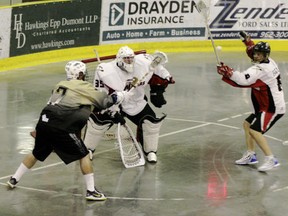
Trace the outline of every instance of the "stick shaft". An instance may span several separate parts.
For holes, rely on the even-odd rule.
[[[215,46],[214,40],[211,33],[208,23],[206,21],[206,26],[208,33],[208,34],[210,37],[210,38],[212,45],[216,58],[218,64],[220,65],[220,58],[219,58],[217,50]]]
[[[115,59],[116,57],[116,55],[110,55],[106,56],[103,56],[98,58],[96,57],[97,58],[92,58],[81,60],[83,63],[88,63],[97,61],[101,60],[100,61],[104,60]],[[146,50],[141,50],[137,51],[135,51],[133,52],[137,55],[138,54],[145,54],[146,52]]]

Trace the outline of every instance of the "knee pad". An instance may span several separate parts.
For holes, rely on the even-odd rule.
[[[164,117],[159,118],[155,118],[151,116],[146,116],[144,117],[141,125],[143,138],[143,144],[142,142],[144,152],[147,154],[150,152],[157,152],[158,146],[159,134],[162,123],[166,115],[162,116]]]
[[[99,121],[99,120],[96,115],[93,114],[92,113],[87,122],[86,132],[85,132],[83,141],[85,145],[88,149],[95,150],[95,149],[98,144],[102,139],[104,134],[113,124],[114,123],[109,120],[105,121]]]

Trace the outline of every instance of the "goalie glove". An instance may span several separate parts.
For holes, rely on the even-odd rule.
[[[169,84],[175,84],[175,81],[172,76],[168,76],[164,78],[161,77],[155,74],[154,73],[149,81],[150,86],[159,86],[159,85],[164,86],[165,89]]]
[[[239,36],[242,42],[244,42],[244,43],[250,40],[250,36],[247,32],[243,31],[241,31],[240,33],[239,31]]]
[[[151,85],[150,88],[151,88],[150,93],[150,100],[153,105],[158,108],[159,108],[163,107],[161,106],[167,103],[165,99],[163,94],[165,91],[165,86],[159,85]]]
[[[172,76],[165,78],[167,79],[169,84],[175,84],[175,81]]]
[[[111,96],[113,99],[114,104],[118,105],[125,101],[129,100],[129,98],[133,95],[134,95],[133,91],[116,91],[118,92],[113,92],[111,95]]]
[[[230,78],[233,74],[233,69],[226,65],[222,62],[221,61],[221,65],[217,65],[217,70],[218,74],[222,75],[227,78]]]

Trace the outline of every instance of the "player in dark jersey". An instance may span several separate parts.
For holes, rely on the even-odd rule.
[[[86,199],[100,201],[106,199],[105,195],[96,189],[94,185],[94,175],[92,166],[87,149],[80,136],[82,129],[86,124],[92,109],[96,108],[100,110],[104,109],[118,102],[117,95],[109,96],[106,93],[95,90],[94,86],[88,82],[84,81],[86,73],[86,65],[78,61],[72,61],[67,63],[65,68],[67,76],[67,80],[58,83],[53,90],[47,105],[43,109],[36,127],[37,135],[35,138],[35,145],[32,153],[26,156],[14,174],[6,184],[12,189],[15,188],[17,183],[24,174],[35,165],[38,160],[43,162],[53,151],[59,156],[66,165],[76,160],[80,160],[80,167],[86,183],[87,189]]]

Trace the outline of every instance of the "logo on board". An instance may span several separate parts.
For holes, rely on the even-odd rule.
[[[109,26],[119,26],[124,24],[125,5],[125,3],[112,3],[110,4],[109,17]]]

